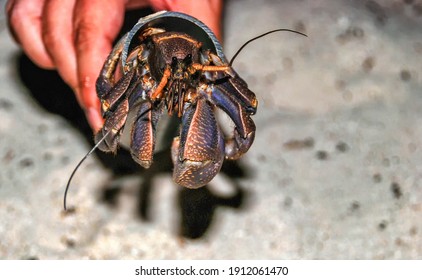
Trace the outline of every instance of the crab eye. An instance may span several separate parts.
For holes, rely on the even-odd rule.
[[[188,64],[192,63],[192,56],[193,55],[189,54],[184,58],[184,62]]]
[[[172,67],[176,67],[178,61],[177,57],[172,57],[171,67],[172,65]]]

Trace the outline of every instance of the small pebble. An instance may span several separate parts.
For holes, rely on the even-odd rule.
[[[328,153],[325,151],[319,150],[321,151],[317,151],[316,155],[317,159],[322,160],[326,160],[328,157]]]
[[[373,181],[376,183],[380,183],[382,181],[382,177],[381,174],[377,173],[376,172],[373,176]]]
[[[403,195],[399,184],[395,182],[394,181],[391,185],[391,190],[394,196],[394,198],[399,199],[403,196],[401,195]]]
[[[409,71],[407,70],[402,70],[400,73],[400,77],[402,81],[409,81],[411,79],[411,75]]]
[[[378,229],[381,231],[385,230],[387,226],[387,222],[385,221],[383,221],[378,224]]]
[[[30,158],[25,158],[19,161],[19,163],[20,167],[25,168],[30,167],[34,165],[34,161]]]
[[[344,142],[340,141],[342,142],[338,142],[336,146],[336,150],[340,152],[345,152],[349,149],[348,145]]]

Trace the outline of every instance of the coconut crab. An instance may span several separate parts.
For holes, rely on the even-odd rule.
[[[236,160],[248,151],[254,140],[256,127],[251,117],[256,113],[258,104],[255,94],[249,89],[247,84],[232,67],[234,59],[246,45],[255,40],[274,32],[287,31],[307,36],[300,32],[287,29],[276,29],[257,36],[244,43],[229,62],[225,57],[220,44],[211,30],[199,20],[182,13],[162,11],[140,19],[132,29],[120,39],[107,58],[102,68],[96,83],[97,94],[101,102],[101,109],[105,121],[103,127],[95,136],[96,145],[78,164],[71,174],[65,190],[64,201],[65,210],[67,192],[74,174],[85,159],[97,148],[105,152],[117,152],[125,126],[131,127],[129,148],[133,159],[144,168],[149,168],[152,164],[156,141],[156,131],[161,115],[165,114],[178,116],[181,123],[178,136],[174,137],[171,147],[172,160],[174,165],[173,180],[179,185],[189,188],[198,188],[205,185],[214,178],[221,168],[224,159]],[[223,132],[215,115],[217,110],[223,111],[234,124],[234,129],[228,138]]]
[[[176,115],[181,119],[180,134],[174,138],[172,145],[172,160],[174,165],[173,180],[179,185],[190,188],[197,188],[205,185],[220,171],[224,158],[237,159],[249,149],[253,142],[255,134],[255,125],[251,117],[256,111],[258,103],[255,95],[229,64],[222,54],[218,55],[216,49],[219,45],[213,35],[211,39],[215,47],[209,48],[192,36],[182,32],[168,31],[157,22],[131,32],[120,40],[107,58],[96,84],[98,96],[101,101],[102,111],[105,122],[102,128],[96,135],[96,142],[100,144],[99,149],[106,152],[116,152],[118,147],[121,134],[125,125],[132,125],[131,134],[130,149],[133,159],[144,168],[148,168],[152,164],[155,144],[157,122],[165,111],[170,115]],[[217,108],[223,110],[235,124],[233,135],[225,139],[214,113]],[[191,17],[178,13],[161,12],[150,17],[155,19],[177,15],[185,19]],[[122,54],[128,45],[136,44],[126,57]],[[136,111],[136,117],[132,120],[126,119],[130,111]],[[121,76],[117,81],[115,77],[119,74],[118,63],[122,65]],[[204,29],[208,36],[212,34],[210,30]]]

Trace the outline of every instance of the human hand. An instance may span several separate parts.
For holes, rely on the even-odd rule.
[[[151,6],[156,10],[169,10],[183,12],[191,15],[202,21],[214,31],[217,37],[220,37],[220,20],[222,5],[222,0],[187,0],[183,1],[171,0],[108,0],[107,4],[102,0],[8,0],[6,7],[10,30],[29,58],[39,66],[46,69],[56,69],[65,82],[72,88],[93,130],[97,131],[102,127],[103,121],[100,110],[100,106],[95,87],[95,83],[101,68],[123,23],[125,9]]]

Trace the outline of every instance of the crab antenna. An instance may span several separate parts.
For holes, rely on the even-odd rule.
[[[272,33],[283,31],[286,31],[294,33],[307,37],[307,35],[301,32],[289,29],[275,29],[262,34],[251,39],[244,43],[235,54],[232,58],[229,63],[229,66],[233,66],[232,65],[235,59],[244,48],[250,43],[256,40]]]
[[[100,140],[81,160],[77,165],[71,174],[71,175],[67,183],[64,194],[64,201],[63,199],[64,210],[67,211],[66,203],[67,195],[70,185],[71,182],[76,172],[83,162],[92,154],[105,139],[112,130],[109,130]]]

